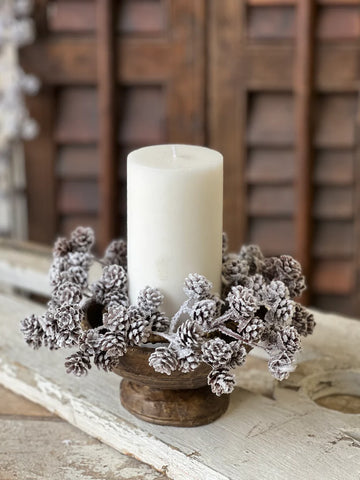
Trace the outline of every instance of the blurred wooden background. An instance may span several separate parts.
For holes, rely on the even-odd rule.
[[[38,36],[35,44],[23,50],[21,60],[25,70],[37,74],[43,82],[42,93],[29,101],[30,111],[40,124],[41,134],[37,139],[26,144],[26,161],[30,239],[50,244],[57,234],[67,234],[77,224],[92,225],[97,232],[101,249],[111,237],[126,234],[126,154],[143,145],[170,142],[205,144],[222,151],[225,159],[225,228],[235,249],[243,242],[257,242],[268,255],[290,253],[303,263],[311,287],[307,300],[318,307],[360,316],[359,273],[360,266],[359,215],[359,137],[357,133],[360,116],[358,106],[360,71],[360,6],[357,0],[37,0],[35,14]]]

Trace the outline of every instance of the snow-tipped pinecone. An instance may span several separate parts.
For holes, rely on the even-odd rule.
[[[99,350],[109,352],[114,356],[121,356],[125,354],[127,349],[126,340],[126,331],[115,332],[109,331],[100,337],[99,346]]]
[[[100,340],[100,335],[97,329],[90,329],[82,332],[79,338],[79,347],[80,351],[88,356],[93,356],[97,351],[99,346]]]
[[[248,266],[250,275],[253,275],[257,273],[261,273],[264,265],[264,257],[262,253],[260,248],[256,245],[246,245],[242,246],[239,254],[240,258],[246,262]]]
[[[138,308],[134,306],[130,306],[128,310],[129,321],[129,325],[128,338],[130,345],[139,345],[146,342],[151,334],[151,327],[147,318],[140,312]]]
[[[307,309],[301,305],[296,302],[294,310],[294,313],[292,317],[292,326],[294,326],[299,334],[303,336],[307,336],[308,334],[312,334],[315,326],[315,322],[313,314],[307,311]]]
[[[70,348],[78,344],[80,335],[81,335],[81,331],[80,327],[70,331],[67,329],[59,330],[56,337],[56,341],[57,345],[61,348]]]
[[[147,315],[151,314],[157,311],[160,306],[163,302],[164,296],[158,289],[149,287],[148,286],[139,292],[137,300],[137,305],[141,312]]]
[[[90,358],[82,352],[77,352],[66,358],[65,363],[66,373],[72,373],[77,376],[81,376],[87,374],[91,367]]]
[[[170,376],[172,372],[175,371],[178,365],[178,362],[176,354],[174,350],[168,347],[163,346],[158,348],[149,356],[149,365],[157,372],[162,373]]]
[[[265,325],[264,321],[260,318],[259,317],[255,317],[248,323],[244,329],[240,332],[245,342],[254,343],[259,342],[265,329]]]
[[[86,252],[81,252],[75,251],[77,252],[70,252],[67,257],[67,260],[70,266],[79,267],[84,268],[82,269],[88,270],[90,267],[92,262],[93,256]]]
[[[88,252],[94,243],[95,239],[94,232],[90,227],[85,227],[79,226],[71,233],[70,240],[73,250],[80,252]]]
[[[239,255],[235,254],[228,254],[226,259],[223,264],[222,269],[222,275],[226,283],[232,284],[240,281],[245,279],[249,272],[249,267],[246,261],[242,259]]]
[[[65,271],[60,274],[60,282],[68,282],[72,283],[76,285],[81,289],[85,289],[87,287],[88,277],[87,272],[84,268],[76,266],[72,266]]]
[[[68,254],[71,250],[71,246],[67,239],[64,237],[59,237],[56,241],[53,248],[53,256],[56,257],[62,257]]]
[[[218,311],[217,305],[215,300],[205,299],[206,300],[201,300],[197,302],[193,305],[191,314],[194,321],[205,331],[211,330],[213,322],[217,315]]]
[[[255,314],[258,308],[258,304],[257,300],[250,289],[239,285],[240,286],[233,287],[227,297],[227,300],[231,309],[237,318],[239,316],[245,319],[252,318]]]
[[[282,299],[276,304],[274,306],[270,311],[273,316],[274,322],[280,326],[284,326],[290,323],[294,312],[295,304],[292,300],[288,299]]]
[[[146,318],[149,322],[149,326],[150,325],[153,332],[164,332],[168,331],[170,325],[170,321],[169,317],[166,316],[164,312],[156,312]]]
[[[102,261],[108,265],[114,264],[122,266],[126,269],[127,261],[127,246],[125,241],[121,239],[113,240],[109,245],[106,250],[105,254]]]
[[[182,347],[195,348],[199,346],[201,336],[199,328],[195,322],[189,319],[188,318],[185,322],[180,325],[177,331],[177,336],[179,343]]]
[[[215,368],[224,366],[230,362],[233,352],[233,351],[230,345],[220,338],[217,338],[206,341],[201,347],[202,353],[202,360]]]
[[[195,273],[193,274],[189,274],[184,283],[184,292],[189,298],[200,299],[204,298],[209,295],[212,288],[212,283],[206,279],[207,278],[202,275]]]
[[[81,320],[80,310],[77,304],[73,306],[69,304],[64,304],[57,309],[53,316],[54,320],[59,324],[60,329],[66,329],[73,330],[77,328],[80,324]]]
[[[178,363],[178,370],[183,373],[188,373],[196,369],[200,364],[201,359],[199,355],[192,353],[187,356],[182,358],[179,358]]]
[[[300,336],[294,327],[288,326],[282,330],[278,332],[278,346],[280,350],[284,350],[291,359],[301,348]]]
[[[90,289],[92,292],[94,298],[98,303],[103,304],[104,304],[105,289],[105,286],[102,280],[98,280],[98,281],[93,283],[90,285]]]
[[[235,378],[230,372],[228,368],[218,368],[220,369],[215,369],[210,372],[207,378],[208,380],[208,384],[211,388],[212,392],[218,396],[225,394],[230,394],[234,390],[235,382]]]
[[[128,307],[129,305],[129,299],[127,295],[127,294],[122,291],[116,289],[112,289],[112,290],[105,292],[103,299],[103,304],[109,308],[115,307],[118,306]]]
[[[280,260],[277,266],[277,270],[279,279],[285,283],[289,289],[290,294],[292,298],[295,297],[300,296],[306,287],[305,282],[305,278],[302,274],[301,264],[292,257],[288,255],[281,255],[279,259]]]
[[[67,282],[59,284],[55,289],[53,293],[53,298],[60,304],[79,304],[82,297],[80,288],[76,285],[72,283],[67,281]]]
[[[110,330],[114,332],[127,332],[129,327],[130,322],[128,313],[126,307],[119,305],[115,306],[109,307],[107,312],[103,316],[103,324]]]
[[[292,363],[292,359],[284,352],[281,354],[271,358],[268,363],[268,367],[271,374],[278,380],[283,380],[289,377],[289,374],[295,369]]]
[[[281,263],[279,257],[269,257],[264,259],[264,263],[262,271],[263,276],[269,281],[270,281],[277,278],[278,276],[278,267],[280,267]]]
[[[44,337],[44,331],[40,323],[39,319],[36,315],[32,314],[21,321],[20,329],[22,333],[27,344],[34,349],[37,349],[41,347]]]
[[[247,356],[247,352],[245,347],[244,346],[241,341],[233,341],[228,345],[231,347],[232,353],[228,366],[231,368],[235,368],[237,366],[242,366],[245,361]]]
[[[97,367],[98,369],[102,369],[107,372],[109,372],[113,370],[118,364],[119,358],[118,360],[118,355],[116,355],[113,351],[103,352],[105,351],[101,351],[97,353],[96,353],[94,357],[94,363]]]
[[[115,289],[126,291],[127,287],[127,275],[125,270],[122,266],[116,265],[108,265],[103,268],[102,281],[106,290],[109,291]]]
[[[222,254],[223,258],[224,258],[228,249],[228,238],[226,233],[224,231],[222,234]]]
[[[255,274],[255,275],[247,277],[244,283],[244,286],[249,289],[252,290],[253,295],[257,298],[260,303],[263,303],[266,295],[266,282],[264,277],[260,274]]]
[[[64,257],[55,257],[50,267],[49,272],[49,277],[51,286],[56,287],[61,281],[61,275],[65,272],[66,272],[69,267],[69,262],[68,264],[67,256],[62,256]]]
[[[266,305],[269,307],[276,305],[281,300],[290,298],[289,290],[283,281],[277,280],[273,280],[267,285],[264,299]]]

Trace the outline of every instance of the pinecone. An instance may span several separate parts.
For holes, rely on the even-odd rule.
[[[235,379],[233,375],[228,372],[230,372],[228,368],[218,368],[220,369],[215,369],[210,372],[207,378],[208,379],[208,383],[211,388],[212,392],[218,396],[225,394],[230,394],[234,389],[235,383]]]
[[[81,320],[79,306],[73,306],[69,304],[64,304],[58,308],[53,316],[54,320],[59,324],[60,329],[66,329],[73,330],[77,328],[80,324]]]
[[[265,295],[265,304],[270,307],[274,306],[282,300],[290,297],[288,288],[283,281],[277,280],[272,280],[266,288]]]
[[[91,365],[89,357],[81,352],[77,352],[66,358],[65,363],[66,373],[72,373],[77,376],[86,375],[90,369]]]
[[[274,322],[281,326],[284,326],[290,322],[292,318],[294,311],[295,305],[293,301],[288,299],[283,299],[278,302],[271,310],[273,316]]]
[[[127,288],[127,275],[125,270],[122,266],[116,265],[108,265],[103,268],[102,281],[104,285],[106,291],[116,289],[125,291]]]
[[[41,347],[44,337],[44,331],[40,323],[39,319],[36,315],[32,314],[24,319],[20,323],[20,329],[22,333],[27,344],[34,349],[37,349]]]
[[[125,354],[127,349],[126,340],[126,333],[123,331],[114,333],[116,332],[109,331],[104,335],[100,337],[99,347],[98,347],[100,351],[106,352],[110,352],[112,356],[121,356]]]
[[[288,356],[291,358],[301,349],[300,336],[294,327],[289,326],[278,332],[278,346],[280,350],[285,350]]]
[[[281,266],[281,262],[279,258],[277,257],[269,257],[264,259],[264,263],[262,271],[263,276],[269,281],[270,281],[278,277],[278,270]]]
[[[73,250],[80,252],[88,252],[94,243],[95,239],[94,233],[92,229],[88,227],[78,226],[71,234],[70,241]]]
[[[207,331],[211,330],[213,322],[216,317],[218,308],[215,300],[205,299],[207,300],[201,300],[197,302],[193,305],[191,314],[193,319],[203,330]]]
[[[56,338],[56,344],[61,348],[70,348],[78,344],[80,335],[81,335],[81,330],[82,329],[78,328],[73,330],[63,329],[59,330],[57,335]]]
[[[108,307],[108,312],[103,314],[103,323],[110,331],[115,332],[122,332],[126,333],[128,330],[130,322],[129,317],[127,310],[124,306],[119,306],[121,305],[116,306],[112,305],[114,306]]]
[[[68,254],[71,250],[71,246],[67,239],[64,237],[59,237],[56,241],[53,248],[53,256],[56,257],[62,257]]]
[[[260,274],[256,274],[254,275],[246,278],[245,283],[244,281],[244,286],[252,291],[253,295],[257,298],[260,303],[263,303],[266,295],[266,282],[264,277]]]
[[[130,345],[138,345],[146,342],[151,334],[151,327],[148,320],[141,313],[136,307],[130,306],[128,310],[129,319],[130,325],[129,327],[128,338]]]
[[[281,381],[289,377],[290,372],[294,370],[292,363],[292,359],[284,352],[279,355],[271,358],[268,363],[268,367],[271,374],[277,379]]]
[[[239,316],[245,319],[248,318],[252,318],[255,314],[258,308],[258,303],[251,290],[245,287],[238,285],[240,286],[233,287],[227,297],[227,300],[231,309],[237,318]]]
[[[200,359],[199,355],[192,353],[191,354],[178,360],[178,370],[183,373],[188,373],[196,369],[200,364]]]
[[[104,304],[105,290],[105,286],[102,280],[99,280],[90,285],[90,290],[92,291],[94,299],[100,304]]]
[[[260,249],[257,245],[244,245],[241,249],[239,255],[241,259],[245,261],[248,266],[250,275],[253,275],[257,273],[261,273],[264,265],[264,257]]]
[[[189,274],[184,283],[184,291],[186,295],[190,298],[201,299],[209,295],[212,288],[212,283],[206,279],[203,275],[195,274]]]
[[[248,323],[244,329],[240,332],[245,342],[251,343],[255,343],[260,341],[263,333],[265,329],[265,324],[263,320],[257,317],[255,317]]]
[[[97,353],[96,353],[94,357],[94,363],[97,367],[98,369],[102,369],[107,372],[109,372],[113,370],[118,364],[118,355],[116,355],[113,351],[103,352],[105,351],[101,351]]]
[[[206,341],[201,347],[202,351],[202,360],[207,363],[216,368],[224,366],[229,363],[232,356],[233,351],[230,345],[220,338],[217,338]]]
[[[170,318],[166,316],[164,312],[156,312],[147,317],[147,319],[149,323],[153,332],[167,332],[169,328],[170,324]]]
[[[289,290],[291,297],[295,297],[300,296],[305,289],[305,278],[302,274],[301,264],[289,255],[281,255],[279,259],[280,260],[277,266],[277,270],[279,279],[283,281],[287,286]]]
[[[158,289],[149,287],[145,287],[139,294],[137,300],[137,305],[141,312],[147,315],[151,314],[157,311],[160,305],[162,304],[164,297],[163,295]]]
[[[53,293],[53,298],[60,304],[79,304],[81,300],[81,292],[77,285],[70,282],[66,282],[58,285]]]
[[[244,346],[241,341],[233,341],[228,345],[232,348],[232,353],[231,358],[228,365],[230,368],[234,368],[237,366],[242,366],[245,361],[247,356],[247,352],[245,347]]]
[[[68,282],[72,283],[76,285],[81,289],[85,289],[87,286],[88,277],[87,272],[84,268],[76,266],[72,266],[64,272],[61,273],[59,277],[60,277],[60,282]]]
[[[100,335],[97,329],[90,329],[89,330],[83,331],[79,338],[79,350],[88,356],[93,356],[97,351],[99,346],[100,340]]]
[[[88,270],[90,267],[92,262],[93,256],[86,252],[81,252],[75,251],[77,252],[70,252],[67,257],[67,260],[70,266],[79,267],[84,268],[82,269]]]
[[[232,284],[240,281],[245,279],[245,278],[249,273],[249,267],[245,260],[241,259],[238,255],[234,254],[228,254],[226,259],[223,264],[222,271],[222,275],[225,281],[226,282]]]
[[[158,348],[149,356],[149,365],[157,372],[162,373],[170,376],[172,372],[175,371],[178,365],[178,362],[176,354],[174,350],[168,347],[163,346]]]
[[[199,342],[201,337],[199,329],[195,322],[189,319],[188,318],[185,322],[180,325],[177,331],[177,335],[179,343],[182,347],[193,348],[199,346]]]
[[[55,257],[50,267],[49,272],[49,277],[51,286],[56,287],[61,281],[61,274],[65,272],[66,272],[69,267],[69,262],[68,264],[67,256],[62,256],[64,257]]]
[[[120,290],[118,290],[114,288],[108,291],[106,291],[103,297],[103,301],[102,303],[108,307],[106,308],[110,308],[118,306],[128,307],[129,305],[129,300],[127,294]]]
[[[126,268],[127,262],[127,246],[125,241],[121,239],[117,240],[113,240],[109,245],[106,250],[104,257],[102,261],[108,265],[114,264],[119,265]]]
[[[307,336],[308,334],[312,334],[315,326],[314,315],[309,312],[302,305],[295,303],[294,313],[292,317],[292,326],[294,326],[299,334],[303,336]]]

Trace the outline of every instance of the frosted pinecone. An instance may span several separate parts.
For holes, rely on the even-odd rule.
[[[66,329],[73,330],[78,327],[81,321],[80,308],[76,305],[64,304],[57,309],[54,315],[54,319],[58,324],[61,329]]]
[[[61,348],[70,348],[78,344],[80,335],[81,335],[81,328],[77,328],[73,330],[64,329],[60,329],[56,337],[56,341],[57,345]]]
[[[151,314],[158,310],[164,299],[164,295],[158,289],[149,287],[148,286],[141,290],[137,299],[137,305],[141,312],[147,315]]]
[[[53,256],[56,257],[62,257],[66,255],[71,251],[71,246],[69,241],[64,237],[59,237],[56,241],[53,248]]]
[[[190,298],[201,299],[209,295],[212,288],[212,283],[206,279],[207,278],[202,275],[195,273],[193,274],[189,274],[184,283],[184,291],[186,295]]]
[[[151,334],[151,327],[149,323],[148,319],[143,316],[137,307],[130,306],[128,310],[129,320],[129,325],[128,338],[130,345],[138,345],[146,342]]]
[[[109,352],[113,355],[120,356],[124,355],[127,349],[126,340],[126,331],[120,331],[112,332],[114,331],[109,331],[100,337],[99,346],[99,350]]]
[[[246,262],[248,266],[250,275],[253,275],[257,273],[261,273],[264,265],[264,257],[262,253],[260,248],[256,245],[246,245],[242,246],[239,254],[240,258]]]
[[[283,281],[277,280],[272,280],[266,288],[265,297],[265,304],[271,307],[271,306],[275,305],[284,299],[288,299],[290,296],[289,291],[287,287]]]
[[[111,290],[115,289],[122,290],[127,290],[127,275],[125,270],[122,266],[116,265],[110,265],[103,268],[102,281],[106,290]]]
[[[264,265],[262,271],[263,276],[269,281],[270,281],[278,277],[278,269],[280,268],[281,262],[279,258],[277,257],[269,257],[264,259]]]
[[[79,338],[79,350],[88,356],[93,356],[97,351],[99,346],[100,340],[100,335],[97,329],[90,329],[82,332]]]
[[[281,353],[280,355],[270,358],[268,365],[269,370],[272,375],[277,379],[281,381],[289,377],[289,374],[295,369],[292,363],[292,359],[285,353]]]
[[[211,388],[212,392],[218,396],[225,394],[230,394],[234,389],[235,383],[235,379],[228,368],[218,368],[220,369],[215,369],[210,372],[207,378],[208,379],[208,383]]]
[[[200,364],[201,359],[199,355],[192,353],[187,356],[182,358],[179,358],[178,363],[178,370],[183,373],[188,373],[196,369]]]
[[[235,315],[235,316],[239,316],[245,319],[248,318],[252,318],[255,314],[258,308],[258,303],[256,299],[251,290],[245,287],[241,286],[233,287],[227,297],[227,300],[231,309]]]
[[[289,290],[291,297],[299,297],[306,287],[305,282],[305,278],[302,274],[301,264],[292,257],[288,255],[281,255],[278,262],[277,266],[277,270],[280,281],[281,280],[286,284]]]
[[[79,252],[88,252],[94,243],[95,239],[94,233],[92,229],[88,227],[78,226],[71,234],[70,239],[71,245],[73,249]]]
[[[174,350],[168,347],[163,346],[158,348],[149,356],[149,365],[157,372],[162,373],[170,376],[172,372],[175,371],[178,365],[178,362],[176,354]]]
[[[40,348],[42,344],[44,336],[44,331],[40,323],[39,319],[36,315],[32,314],[24,319],[20,323],[20,329],[22,333],[27,344],[34,349]]]
[[[303,336],[307,336],[308,334],[312,334],[315,326],[315,322],[313,314],[309,313],[306,308],[299,304],[295,304],[294,311],[292,318],[292,326],[294,326],[299,334]]]
[[[115,351],[109,351],[107,352],[101,351],[97,353],[96,353],[94,357],[94,364],[96,365],[98,369],[102,369],[107,372],[109,372],[113,370],[118,364],[119,359],[117,354],[116,356]]]
[[[129,326],[130,322],[128,313],[126,307],[120,305],[116,306],[112,305],[114,306],[109,307],[107,312],[103,316],[103,322],[106,327],[113,332],[117,331],[118,332],[122,331],[127,333]]]
[[[77,352],[66,358],[65,363],[66,373],[72,373],[77,376],[86,375],[90,369],[91,365],[89,357],[81,352]]]
[[[233,353],[233,351],[230,345],[220,338],[217,338],[206,341],[201,347],[202,353],[202,360],[207,363],[214,367],[220,367],[224,366],[229,363]]]
[[[59,277],[61,283],[62,282],[68,282],[72,283],[76,285],[81,289],[85,289],[87,286],[88,277],[87,272],[84,268],[76,266],[72,266],[65,271],[61,273]]]
[[[53,298],[60,304],[79,304],[81,300],[82,296],[81,297],[81,292],[78,286],[70,282],[66,282],[58,285],[53,293]]]
[[[253,295],[257,298],[260,303],[263,303],[266,296],[266,282],[264,277],[260,274],[255,274],[255,275],[248,277],[247,278],[244,283],[244,286],[249,289],[252,290]]]
[[[241,341],[233,341],[228,345],[231,347],[232,353],[228,366],[231,368],[235,368],[237,366],[242,366],[245,361],[247,356],[247,352],[245,347],[244,346]]]
[[[67,257],[67,262],[68,262],[70,266],[79,267],[84,268],[82,269],[88,270],[90,267],[92,262],[93,256],[86,252],[81,252],[75,251],[77,252],[70,252]]]
[[[98,303],[103,304],[104,304],[105,289],[105,286],[102,280],[98,280],[100,281],[95,282],[90,285],[90,289],[92,292],[94,298]]]
[[[200,339],[201,337],[199,329],[195,322],[189,319],[188,318],[185,322],[180,325],[177,331],[177,337],[181,346],[183,347],[192,348],[199,346]]]
[[[222,234],[222,253],[223,259],[228,249],[228,238],[226,233],[224,231]]]
[[[263,320],[257,317],[256,317],[251,320],[241,332],[241,335],[245,342],[251,343],[255,343],[260,341],[263,333],[265,329],[265,324]]]
[[[114,264],[122,266],[126,269],[127,263],[127,246],[125,241],[121,239],[113,240],[109,245],[106,250],[105,254],[102,261],[108,265]]]
[[[275,323],[279,325],[285,325],[290,323],[294,312],[295,305],[293,301],[289,299],[283,299],[278,302],[270,311],[273,317]]]
[[[249,267],[246,261],[242,259],[239,255],[233,254],[228,254],[226,259],[223,264],[222,271],[222,275],[225,281],[230,284],[238,282],[245,279],[245,278],[249,273]]]
[[[289,326],[278,332],[278,346],[281,350],[285,350],[288,356],[291,358],[301,349],[300,336],[294,327]]]
[[[62,281],[61,276],[62,273],[66,272],[69,267],[69,264],[67,260],[67,256],[63,256],[65,257],[55,257],[51,265],[49,270],[49,274],[50,284],[55,287]]]
[[[166,316],[164,312],[156,312],[147,317],[147,319],[149,323],[153,332],[167,332],[169,328],[170,324],[170,318]]]
[[[215,300],[205,299],[206,300],[201,300],[197,302],[193,305],[191,314],[193,319],[203,330],[207,331],[211,330],[213,322],[217,315],[218,311],[217,305]]]
[[[106,291],[103,297],[103,302],[101,302],[109,308],[116,306],[120,306],[127,307],[129,306],[129,299],[127,295],[124,291],[115,289],[111,289],[113,290]]]

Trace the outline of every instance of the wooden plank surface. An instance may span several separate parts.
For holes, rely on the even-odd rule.
[[[154,426],[131,417],[119,404],[118,393],[119,377],[94,371],[86,378],[77,379],[65,374],[62,362],[66,353],[41,350],[32,353],[24,343],[18,330],[18,320],[30,311],[41,312],[41,307],[19,298],[3,295],[0,299],[0,327],[3,332],[0,341],[0,383],[18,393],[45,406],[89,434],[103,441],[123,453],[131,454],[162,471],[175,480],[237,480],[243,476],[250,479],[265,478],[295,480],[313,477],[316,468],[318,477],[332,480],[356,478],[359,462],[360,415],[348,415],[318,406],[312,399],[322,395],[360,395],[360,363],[358,352],[360,337],[360,326],[357,321],[316,313],[318,325],[315,335],[305,340],[305,349],[298,368],[288,381],[279,385],[269,382],[266,396],[250,392],[239,387],[251,384],[251,376],[259,379],[270,378],[263,368],[255,368],[243,377],[240,368],[238,375],[238,387],[232,396],[229,410],[222,418],[208,426],[190,429]]]

